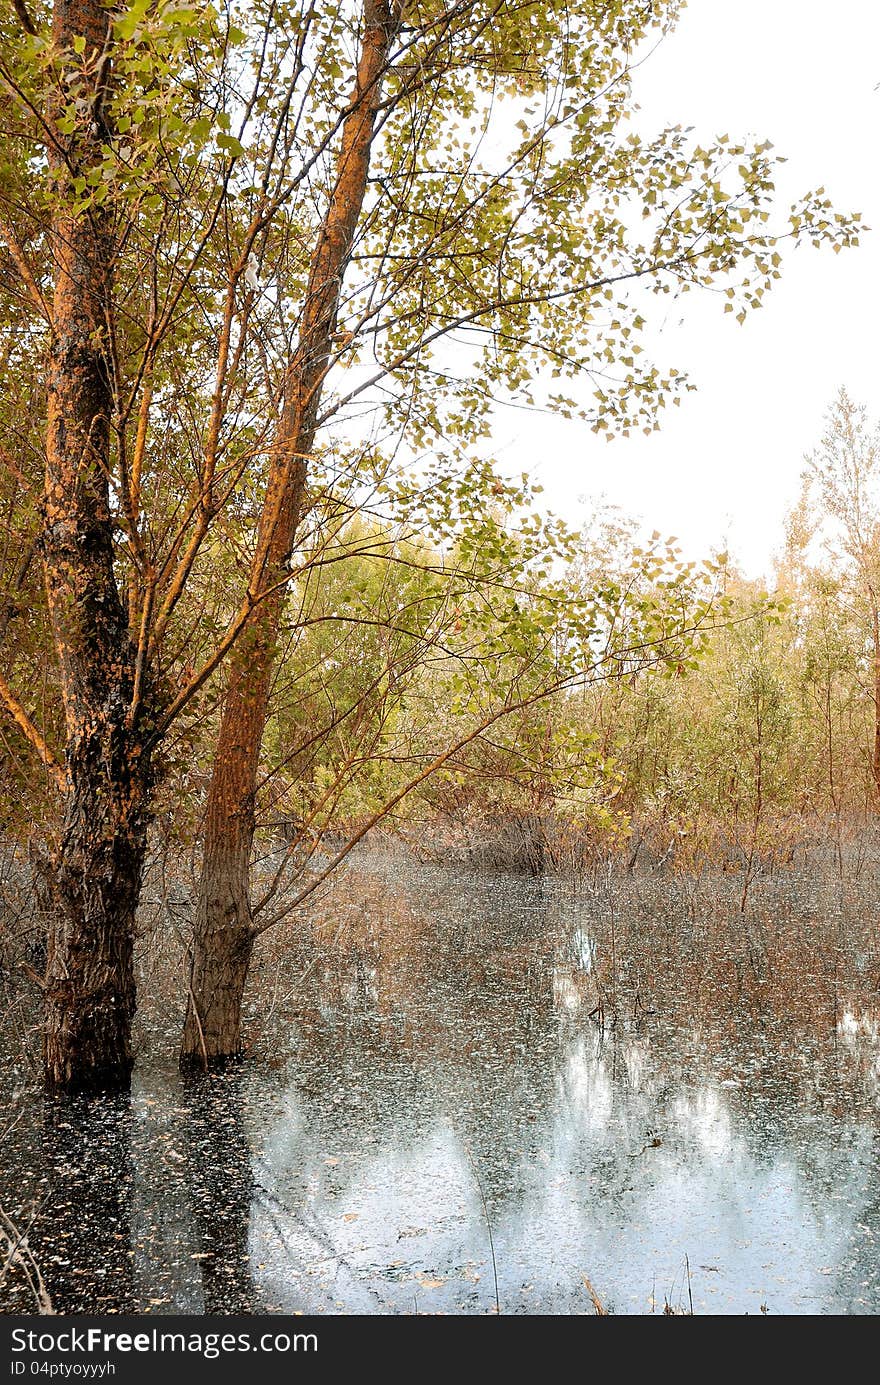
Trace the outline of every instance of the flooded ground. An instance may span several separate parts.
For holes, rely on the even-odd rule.
[[[26,1239],[32,1280],[40,1273],[57,1312],[593,1313],[589,1283],[611,1311],[725,1313],[874,1313],[880,1311],[880,1064],[878,919],[868,905],[876,886],[788,878],[760,887],[742,919],[722,878],[689,884],[613,879],[580,884],[454,872],[376,856],[338,882],[313,915],[263,953],[249,1004],[250,1056],[232,1074],[182,1081],[174,1066],[175,1009],[145,1000],[139,1065],[130,1101],[44,1102],[27,1065],[13,1054],[6,1070],[4,1154],[0,1206]],[[4,1277],[2,1308],[32,1311],[34,1290],[19,1267]]]

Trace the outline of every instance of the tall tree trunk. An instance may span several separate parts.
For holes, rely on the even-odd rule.
[[[50,144],[50,158],[59,176],[58,210],[51,230],[56,276],[53,302],[42,550],[50,615],[60,671],[66,722],[66,798],[61,838],[53,869],[53,911],[46,978],[45,1075],[50,1088],[109,1089],[127,1085],[132,1063],[130,1032],[135,1001],[133,967],[134,918],[146,845],[149,766],[139,742],[133,705],[133,651],[114,571],[113,521],[110,502],[112,392],[108,340],[116,249],[111,214],[96,206],[76,216],[63,182],[99,163],[107,132],[103,108],[109,77],[111,10],[100,0],[55,0],[53,38],[60,82],[48,112],[49,122],[66,103],[65,70],[78,70],[89,101],[75,132]],[[85,38],[82,59],[73,58],[73,42]]]
[[[274,446],[256,549],[249,577],[249,591],[257,606],[233,656],[208,800],[203,864],[194,927],[191,976],[181,1055],[183,1063],[218,1061],[239,1053],[242,1000],[253,946],[249,872],[253,840],[256,779],[278,641],[286,576],[303,504],[323,382],[330,364],[341,288],[367,186],[370,155],[379,109],[382,79],[400,19],[400,0],[364,0],[361,48],[351,106],[343,124],[334,186],[312,258],[297,348],[286,373],[283,410]]]

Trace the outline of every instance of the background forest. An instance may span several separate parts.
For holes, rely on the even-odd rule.
[[[636,522],[607,510],[581,535],[555,530],[557,572],[523,584],[524,554],[532,551],[520,510],[504,516],[496,502],[492,538],[511,567],[475,576],[472,555],[432,546],[430,527],[413,518],[402,535],[369,518],[344,513],[325,541],[280,649],[256,806],[257,870],[274,874],[273,898],[376,826],[430,855],[531,870],[590,866],[607,858],[685,872],[718,866],[745,875],[791,864],[824,846],[838,861],[875,822],[880,784],[880,442],[864,411],[842,393],[829,412],[829,429],[805,467],[803,488],[781,539],[772,594],[740,574],[726,554],[711,554],[703,566],[683,562],[673,542],[642,538]],[[191,883],[201,838],[219,698],[216,694],[166,750],[153,835],[165,869]],[[48,671],[36,580],[29,611],[13,601],[35,564],[14,547],[11,528],[5,544],[6,622],[16,621],[15,683],[46,726],[60,725],[61,709]],[[34,822],[51,823],[57,804],[51,776],[36,772],[26,738],[10,723],[3,727],[4,836],[16,860],[32,839]],[[600,592],[607,609],[600,640],[588,629],[589,672],[584,676],[583,647],[570,667],[562,656],[557,609],[595,611]],[[219,582],[193,619],[196,628],[222,626],[224,584]],[[198,658],[197,633],[186,652]]]

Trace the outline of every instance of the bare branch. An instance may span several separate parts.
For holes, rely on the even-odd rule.
[[[48,745],[45,739],[13,692],[5,677],[0,673],[0,700],[50,773],[58,789],[65,788],[66,778],[65,773],[59,761]]]

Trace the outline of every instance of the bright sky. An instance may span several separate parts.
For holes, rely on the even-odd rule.
[[[880,6],[866,0],[744,0],[691,0],[678,28],[641,69],[637,84],[641,126],[694,125],[697,137],[759,135],[788,158],[779,187],[785,206],[800,193],[823,184],[838,210],[859,210],[875,231],[865,235],[859,248],[835,254],[806,247],[785,255],[782,276],[760,310],[739,327],[714,295],[690,294],[676,304],[652,299],[660,332],[650,344],[658,363],[683,367],[698,387],[674,410],[666,410],[660,433],[605,442],[581,423],[546,418],[527,422],[522,413],[498,430],[496,446],[505,466],[538,474],[548,506],[576,524],[588,516],[600,496],[666,534],[677,535],[689,556],[704,556],[713,547],[729,545],[731,554],[750,576],[769,574],[787,510],[797,497],[803,454],[819,442],[826,407],[842,385],[875,416],[880,415],[880,365],[876,324],[880,321],[880,167]]]

